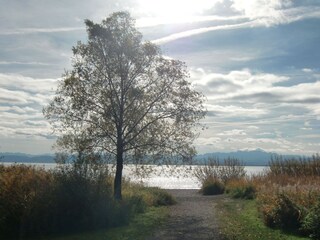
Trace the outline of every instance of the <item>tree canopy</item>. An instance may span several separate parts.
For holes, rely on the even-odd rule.
[[[50,121],[55,130],[61,133],[56,145],[71,151],[77,151],[80,147],[83,151],[94,152],[105,152],[115,156],[116,164],[116,173],[114,185],[114,197],[121,200],[121,182],[123,165],[127,155],[141,160],[143,156],[156,157],[179,156],[183,158],[193,152],[192,143],[196,135],[194,129],[205,114],[203,105],[204,99],[202,94],[193,89],[188,79],[189,75],[185,64],[181,61],[165,58],[162,54],[159,47],[149,41],[143,41],[141,33],[135,28],[134,21],[127,12],[116,12],[98,24],[86,19],[88,38],[86,43],[78,42],[73,51],[72,70],[66,72],[56,91],[56,96],[44,110],[44,114]]]

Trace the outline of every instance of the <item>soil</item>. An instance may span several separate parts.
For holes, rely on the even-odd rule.
[[[198,193],[198,190],[191,190],[178,189],[174,190],[167,190],[177,199],[177,204],[170,207],[170,215],[168,221],[163,225],[151,236],[147,240],[213,240],[222,240],[222,239],[217,222],[217,218],[215,215],[215,201],[223,197],[222,195],[212,196],[204,196]]]

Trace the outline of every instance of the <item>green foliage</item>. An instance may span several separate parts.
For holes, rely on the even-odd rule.
[[[224,185],[220,180],[211,178],[208,178],[203,184],[201,190],[200,190],[203,195],[214,195],[223,194],[225,189]]]
[[[319,199],[316,205],[312,208],[310,210],[304,219],[302,225],[302,230],[307,233],[309,234],[312,239],[320,239],[320,199]]]
[[[234,198],[250,199],[254,199],[255,197],[256,190],[254,186],[250,185],[246,185],[248,186],[238,187],[234,188],[230,190],[229,191],[228,193]]]

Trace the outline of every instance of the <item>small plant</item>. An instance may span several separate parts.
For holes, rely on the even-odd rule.
[[[239,187],[235,188],[230,190],[230,195],[234,198],[250,199],[254,199],[255,197],[256,190],[254,186],[250,185],[245,185],[247,186]]]
[[[214,195],[223,194],[225,189],[224,185],[220,180],[213,178],[209,178],[205,181],[204,182],[200,191],[203,195]]]
[[[153,204],[151,205],[156,206],[163,206],[172,205],[176,203],[176,201],[174,197],[166,191],[162,189],[155,187],[146,189],[147,191],[150,192],[153,197],[154,195]]]
[[[320,239],[320,199],[319,199],[316,205],[312,208],[311,208],[309,212],[304,219],[302,225],[302,229],[304,232],[309,233],[310,237],[313,239]]]

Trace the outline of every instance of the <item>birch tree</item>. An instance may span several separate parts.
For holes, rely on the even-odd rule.
[[[135,22],[127,12],[116,12],[98,24],[89,20],[85,21],[88,37],[87,43],[79,42],[73,49],[72,69],[65,73],[57,89],[55,97],[44,109],[44,114],[55,130],[61,132],[57,144],[63,147],[72,149],[78,142],[85,143],[83,147],[91,151],[102,151],[114,156],[116,164],[116,170],[114,182],[114,196],[117,200],[122,198],[121,189],[122,174],[125,156],[146,156],[150,157],[178,156],[182,158],[193,151],[192,143],[196,135],[194,129],[199,124],[199,120],[204,117],[205,113],[203,106],[204,98],[202,94],[193,89],[188,79],[189,75],[184,62],[163,57],[159,47],[151,42],[142,40],[142,35],[135,27]]]

